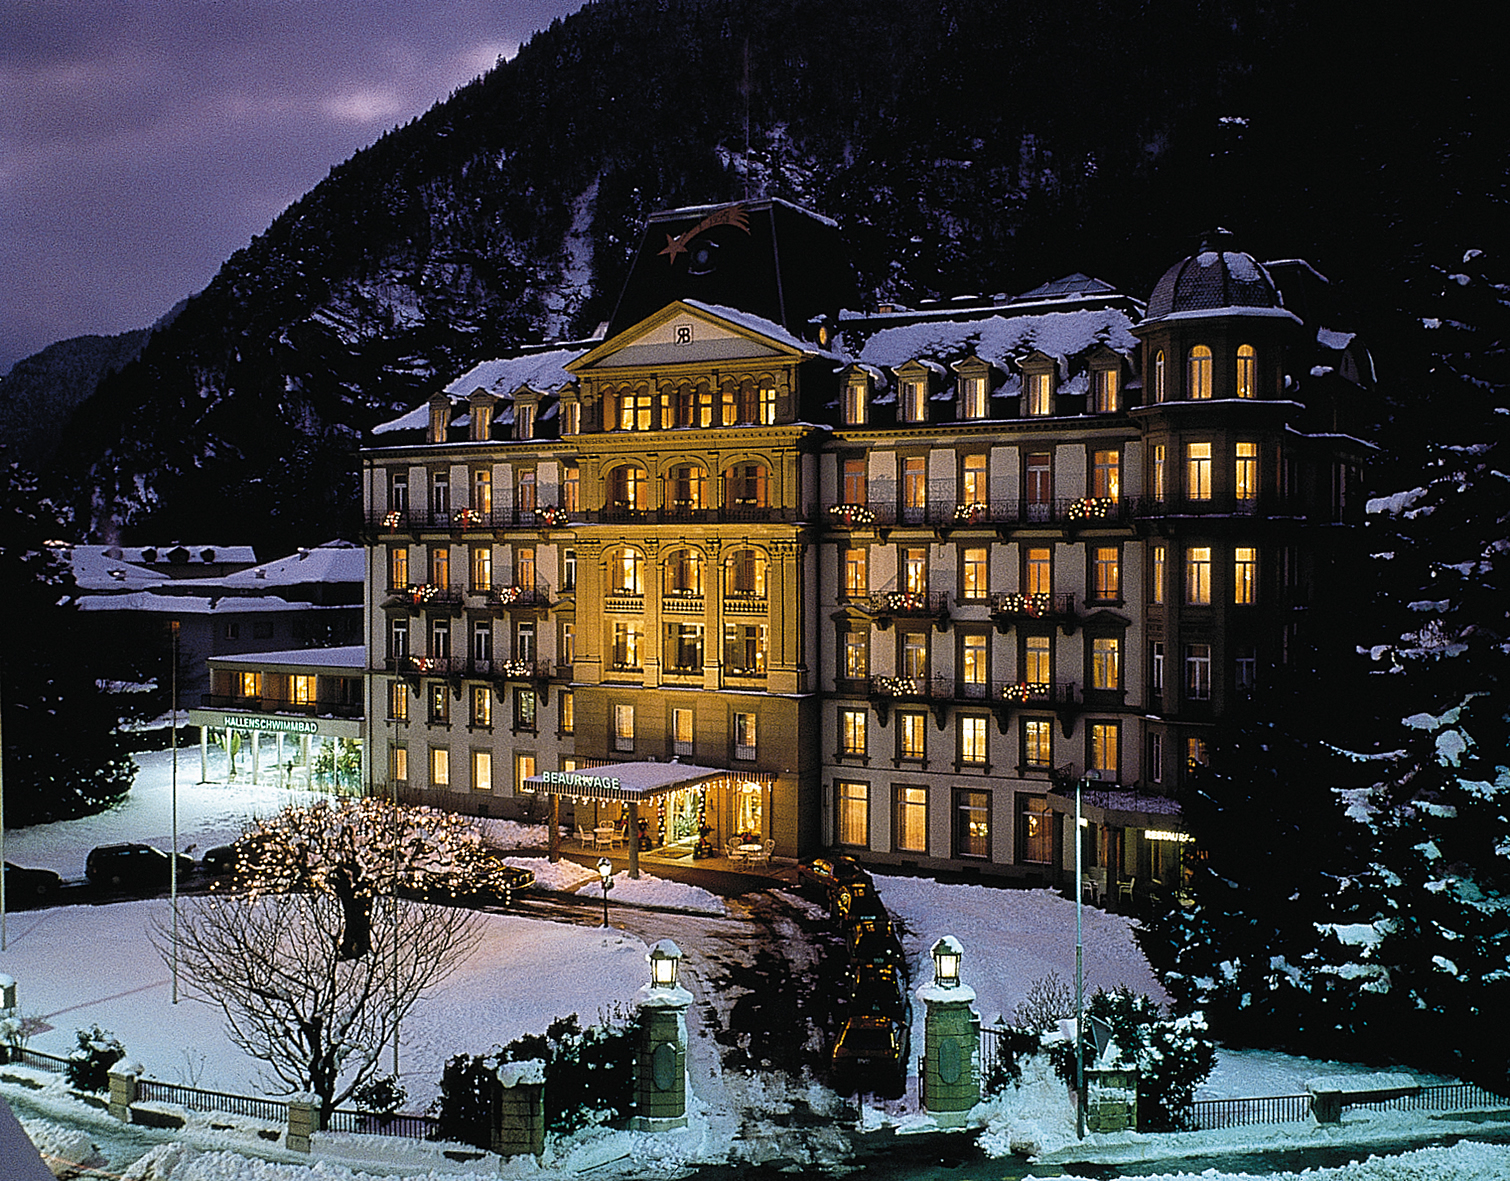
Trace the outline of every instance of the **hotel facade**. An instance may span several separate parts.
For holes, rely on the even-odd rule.
[[[1302,262],[1259,263],[1217,234],[1167,272],[1145,302],[1078,274],[1021,294],[858,313],[834,224],[776,200],[662,213],[651,220],[614,317],[597,339],[484,363],[376,435],[363,454],[370,791],[493,816],[544,815],[532,777],[627,762],[677,761],[726,773],[641,810],[652,845],[689,849],[696,837],[773,841],[778,858],[839,849],[863,860],[1061,883],[1074,864],[1073,793],[1080,783],[1087,887],[1097,894],[1156,892],[1178,886],[1182,779],[1204,756],[1214,720],[1288,659],[1341,532],[1357,523],[1365,443],[1347,432],[1356,405],[1374,386],[1366,351],[1334,322],[1324,279]],[[597,824],[616,807],[563,792],[569,824]]]

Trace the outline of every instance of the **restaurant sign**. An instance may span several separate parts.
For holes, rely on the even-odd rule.
[[[573,772],[545,771],[539,777],[543,784],[601,790],[620,790],[621,780],[615,777],[595,776]]]

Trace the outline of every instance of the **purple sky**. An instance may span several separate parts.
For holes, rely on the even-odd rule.
[[[486,70],[553,18],[579,7],[581,0],[33,0],[0,0],[0,324],[0,371],[56,340],[88,333],[108,334],[148,325],[178,301],[206,285],[221,264],[338,163]]]

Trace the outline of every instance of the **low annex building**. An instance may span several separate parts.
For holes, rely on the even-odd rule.
[[[1367,351],[1334,321],[1324,278],[1300,261],[1260,264],[1220,233],[1171,268],[1145,303],[1080,273],[1020,294],[859,313],[834,224],[780,201],[760,200],[653,216],[605,336],[483,363],[377,434],[363,454],[371,790],[492,816],[531,811],[541,774],[674,759],[727,774],[646,802],[654,845],[773,839],[777,857],[836,847],[866,860],[1060,881],[1072,861],[1072,784],[1086,780],[1084,845],[1093,890],[1134,892],[1177,886],[1181,782],[1220,713],[1288,658],[1339,531],[1357,522],[1365,443],[1347,433],[1355,405],[1374,385]]]

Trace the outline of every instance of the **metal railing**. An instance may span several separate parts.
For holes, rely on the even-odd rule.
[[[1310,1118],[1312,1113],[1312,1095],[1297,1095],[1199,1100],[1192,1102],[1190,1110],[1191,1127],[1196,1130],[1214,1130],[1261,1123],[1302,1121]],[[1391,1110],[1444,1112],[1510,1108],[1510,1099],[1470,1083],[1450,1083],[1424,1086],[1412,1093],[1384,1100],[1354,1103],[1344,1100],[1345,1107],[1379,1111]]]
[[[137,1083],[136,1102],[167,1102],[193,1110],[210,1111],[286,1124],[289,1104],[285,1101],[214,1091],[142,1077]]]
[[[248,713],[273,714],[288,714],[304,716],[324,716],[344,718],[358,718],[363,716],[364,706],[360,703],[350,703],[330,701],[317,701],[313,703],[299,703],[265,696],[250,698],[234,695],[203,693],[199,702],[203,707],[232,710]]]

